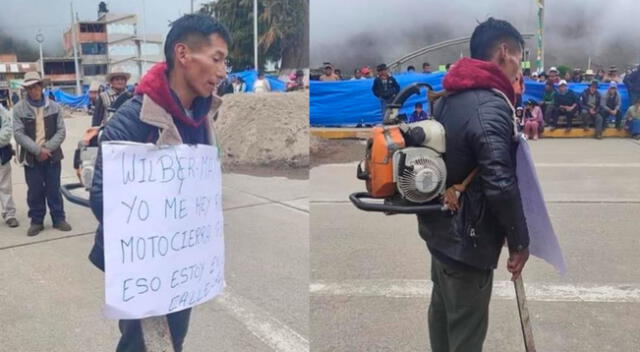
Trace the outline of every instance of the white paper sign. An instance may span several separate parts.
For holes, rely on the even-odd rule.
[[[221,170],[216,147],[205,145],[190,146],[183,145],[161,148],[152,145],[122,142],[105,142],[102,146],[103,168],[105,274],[105,316],[115,319],[136,319],[167,314],[185,309],[207,301],[220,293],[224,285],[224,250],[221,190]]]

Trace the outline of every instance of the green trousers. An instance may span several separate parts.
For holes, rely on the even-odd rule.
[[[433,287],[428,316],[429,332],[432,352],[481,352],[488,326],[488,310],[491,296],[493,276],[493,270],[465,269],[450,266],[432,257],[431,274],[433,283]]]

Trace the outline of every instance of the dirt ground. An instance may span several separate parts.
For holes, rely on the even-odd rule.
[[[356,139],[347,139],[335,140],[320,138],[312,135],[310,138],[310,151],[311,167],[313,167],[325,164],[348,163],[362,160],[364,158],[365,148],[365,141]]]

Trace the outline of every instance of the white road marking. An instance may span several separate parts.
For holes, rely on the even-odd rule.
[[[225,308],[255,336],[276,352],[305,352],[309,351],[309,341],[282,322],[275,318],[270,314],[246,299],[232,293],[227,287],[224,292],[214,300]]]
[[[609,303],[640,303],[640,284],[592,285],[556,284],[530,283],[525,285],[526,293],[528,301],[559,302],[586,302]],[[432,285],[431,280],[353,280],[338,282],[318,281],[310,284],[310,295],[315,296],[350,296],[373,297],[402,298],[425,298],[430,296]],[[507,300],[515,300],[515,293],[513,283],[509,281],[494,281],[492,295],[494,299]]]

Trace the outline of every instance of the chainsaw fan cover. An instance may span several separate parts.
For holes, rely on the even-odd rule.
[[[394,176],[398,191],[403,198],[414,203],[425,203],[434,199],[443,193],[445,189],[446,177],[446,167],[441,154],[429,148],[421,147],[409,147],[395,152],[393,156]]]

